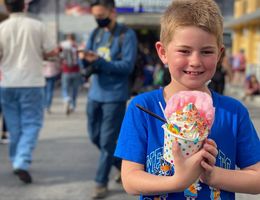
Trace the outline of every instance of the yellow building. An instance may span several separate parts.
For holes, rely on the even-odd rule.
[[[233,30],[233,37],[232,54],[237,53],[240,49],[244,49],[245,51],[247,62],[247,73],[256,73],[260,77],[260,0],[234,0],[234,18],[224,24],[225,28],[229,28]]]

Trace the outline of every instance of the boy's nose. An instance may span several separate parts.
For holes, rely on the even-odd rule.
[[[190,66],[194,67],[198,67],[201,66],[201,57],[199,53],[198,53],[195,52],[191,54],[190,59]]]

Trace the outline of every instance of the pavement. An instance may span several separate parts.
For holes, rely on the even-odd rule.
[[[19,181],[17,177],[12,174],[12,170],[8,160],[8,146],[1,144],[0,147],[0,200],[91,200],[91,194],[94,183],[93,181],[96,169],[96,164],[98,160],[99,153],[95,147],[91,143],[86,132],[86,118],[85,114],[86,94],[86,90],[83,89],[78,100],[78,106],[76,111],[70,115],[66,116],[60,96],[59,91],[56,91],[51,114],[46,113],[44,126],[41,132],[37,148],[34,153],[34,161],[32,165],[31,171],[34,181],[32,185],[25,185]],[[113,179],[116,173],[114,168],[111,174],[111,180],[109,186],[110,192],[106,200],[133,200],[138,198],[126,194],[121,184],[117,184]],[[252,118],[259,133],[260,133],[260,104],[255,104],[248,102],[247,104]],[[237,200],[260,200],[260,195],[254,195],[237,194]],[[229,86],[227,94],[239,97],[240,91]]]
[[[251,97],[245,98],[247,99],[243,101],[242,99],[244,95],[244,87],[240,85],[235,86],[230,84],[227,84],[224,91],[225,95],[231,96],[236,98],[237,99],[241,101],[248,107],[253,107],[251,106],[260,107],[260,95],[256,95],[256,96],[249,98]]]

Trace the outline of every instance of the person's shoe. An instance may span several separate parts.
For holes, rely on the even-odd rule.
[[[107,186],[96,186],[92,195],[92,199],[102,199],[106,197],[107,197],[108,193],[108,189]]]
[[[69,115],[71,112],[69,104],[66,105],[66,111],[65,109],[66,115]]]
[[[71,112],[72,114],[75,110],[75,106],[74,108],[71,104],[69,107],[70,114]]]
[[[27,184],[33,183],[32,182],[32,178],[28,171],[20,169],[15,169],[14,172],[14,174],[18,176],[21,181]]]
[[[246,101],[246,96],[243,96],[242,99],[242,101]]]
[[[52,113],[50,108],[47,108],[46,110],[48,114],[51,114]]]
[[[3,134],[1,137],[0,143],[3,144],[8,144],[9,142],[8,138],[6,134]]]
[[[70,105],[69,101],[65,100],[67,101],[64,101],[64,110],[66,115],[69,115],[70,113]]]
[[[119,171],[115,176],[114,180],[115,180],[116,183],[121,184],[122,183],[121,176],[121,171]]]

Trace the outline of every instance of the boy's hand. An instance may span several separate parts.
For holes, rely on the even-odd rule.
[[[218,153],[217,147],[216,143],[212,140],[211,139],[207,139],[204,144],[203,147],[203,148],[205,151],[205,153],[203,155],[203,160],[201,161],[201,165],[203,169],[203,173],[201,174],[200,179],[203,183],[210,185],[212,179],[214,175],[214,169],[216,161],[216,157]]]
[[[174,166],[174,171],[175,171],[174,176],[177,180],[178,178],[180,192],[187,188],[198,179],[203,170],[201,163],[204,157],[203,155],[207,152],[203,149],[191,156],[185,159],[181,152],[181,151],[177,141],[173,144],[173,148]]]

